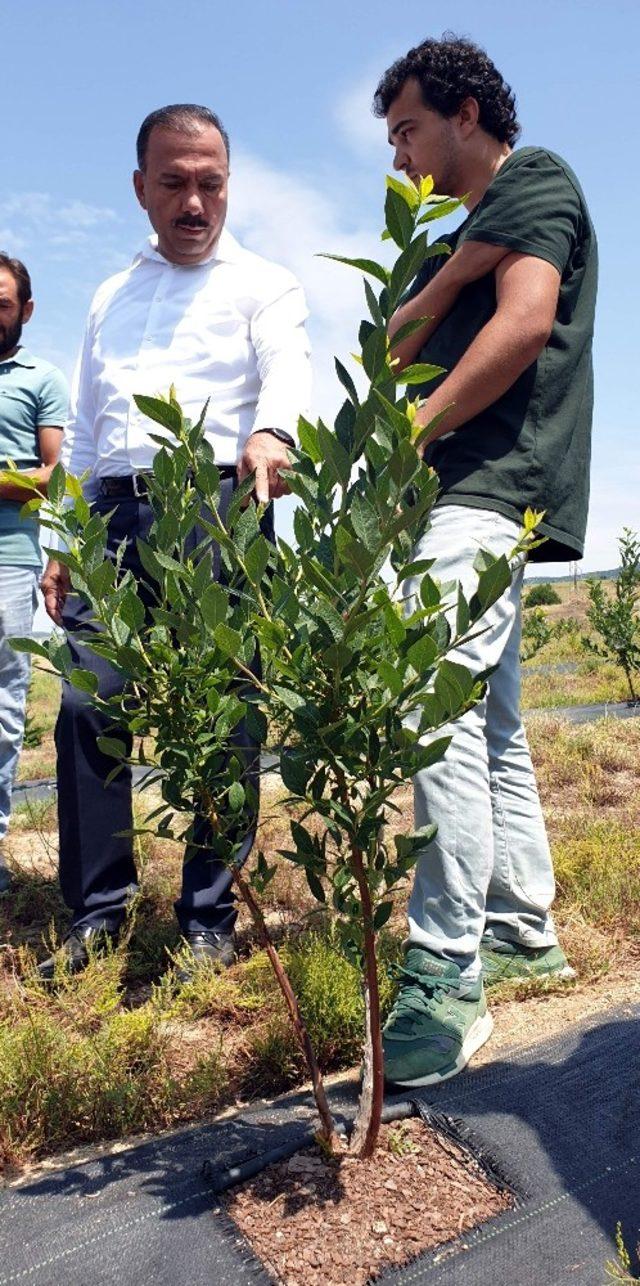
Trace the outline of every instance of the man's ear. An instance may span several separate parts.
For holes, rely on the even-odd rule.
[[[31,319],[34,309],[34,301],[31,299],[24,304],[22,310],[22,315],[21,319],[23,324],[27,323]]]
[[[479,105],[475,98],[470,96],[463,101],[459,109],[457,116],[458,127],[464,140],[470,136],[478,125],[479,117]]]
[[[137,169],[133,173],[133,185],[136,196],[142,208],[147,210],[145,195],[144,173]]]

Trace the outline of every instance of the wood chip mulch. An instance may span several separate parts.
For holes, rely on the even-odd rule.
[[[225,1195],[224,1206],[277,1283],[287,1286],[363,1286],[388,1266],[404,1264],[422,1252],[454,1238],[514,1205],[511,1196],[490,1186],[478,1164],[461,1149],[436,1135],[416,1119],[383,1127],[378,1148],[372,1160],[358,1161],[347,1155],[328,1161],[318,1148],[308,1149],[267,1169],[252,1180]]]

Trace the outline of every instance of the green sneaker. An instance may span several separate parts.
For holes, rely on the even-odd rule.
[[[487,988],[499,982],[513,979],[526,980],[553,976],[568,979],[575,978],[575,972],[570,966],[561,948],[557,945],[540,948],[532,948],[497,938],[490,930],[482,938],[480,948],[484,983]]]
[[[383,1030],[385,1080],[400,1086],[414,1087],[435,1084],[457,1074],[490,1036],[494,1022],[487,1010],[481,978],[463,997],[459,995],[460,968],[422,947],[412,946],[407,952],[404,966],[399,969],[400,987],[395,1003]]]

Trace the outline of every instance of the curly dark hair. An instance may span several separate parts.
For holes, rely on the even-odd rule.
[[[485,131],[500,141],[513,145],[521,132],[516,113],[515,95],[484,50],[471,41],[446,32],[441,39],[427,39],[398,60],[384,73],[374,94],[373,109],[375,116],[384,117],[409,78],[414,77],[419,81],[425,106],[448,118],[454,116],[466,98],[473,97],[479,105],[479,123]]]

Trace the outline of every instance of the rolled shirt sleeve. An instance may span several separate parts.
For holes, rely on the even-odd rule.
[[[481,241],[545,260],[554,266],[563,277],[581,238],[583,212],[581,200],[565,169],[547,152],[541,149],[532,149],[521,156],[516,152],[492,182],[477,210],[471,217],[468,228],[463,229],[459,245],[465,240]]]
[[[256,356],[261,385],[252,432],[272,428],[284,431],[297,441],[297,428],[299,415],[308,415],[311,395],[311,381],[310,346],[305,327],[308,311],[303,290],[292,276],[288,285],[273,298],[259,307],[252,316],[250,333]]]
[[[55,368],[51,368],[47,373],[43,381],[38,401],[37,420],[37,428],[52,427],[63,429],[67,420],[69,411],[69,391],[67,382],[61,372]]]

